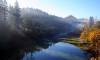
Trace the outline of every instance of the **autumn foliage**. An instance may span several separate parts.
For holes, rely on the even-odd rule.
[[[99,21],[93,25],[91,26],[93,27],[90,27],[87,25],[84,26],[84,29],[80,36],[80,41],[84,42],[83,43],[82,45],[84,46],[82,47],[83,49],[91,54],[91,60],[93,58],[97,60],[98,60],[98,56],[100,55],[99,48],[100,50],[100,21]],[[84,45],[84,43],[85,43],[85,44]]]
[[[86,43],[91,42],[93,42],[97,40],[100,40],[100,27],[98,27],[100,24],[95,23],[97,24],[93,25],[93,27],[89,28],[91,27],[87,27],[86,29],[86,25],[84,31],[82,32],[80,38],[83,42],[88,42]]]
[[[93,41],[100,40],[100,29],[96,29],[96,30],[89,32],[88,36],[88,40]]]

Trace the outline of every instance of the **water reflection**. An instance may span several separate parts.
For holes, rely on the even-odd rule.
[[[26,54],[26,56],[22,59],[25,60],[88,60],[88,57],[86,53],[77,47],[74,46],[70,44],[66,43],[65,43],[60,42],[56,44],[51,46],[47,49],[44,49],[38,52]]]

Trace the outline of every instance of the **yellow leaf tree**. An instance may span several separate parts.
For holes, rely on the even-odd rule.
[[[85,28],[81,34],[80,37],[80,41],[81,39],[84,43],[85,40],[88,44],[88,42],[93,42],[95,40],[99,40],[100,38],[100,23],[99,25],[100,22],[97,22],[97,23],[93,25],[94,26],[90,28],[86,26],[85,27]]]

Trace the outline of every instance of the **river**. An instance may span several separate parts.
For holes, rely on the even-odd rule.
[[[46,49],[42,49],[41,51],[37,51],[33,53],[31,53],[25,54],[24,58],[21,60],[88,60],[88,54],[84,51],[83,51],[79,48],[71,44],[60,42],[55,44],[51,46],[50,46]]]

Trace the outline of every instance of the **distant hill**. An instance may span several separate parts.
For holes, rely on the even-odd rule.
[[[48,13],[42,11],[38,9],[28,8],[25,8],[21,9],[21,12],[22,16],[26,14],[28,14],[30,17],[31,15],[38,16],[48,16]]]
[[[75,23],[79,20],[77,18],[71,15],[65,18],[62,18],[57,16],[51,15],[45,12],[38,9],[28,8],[24,8],[20,9],[22,11],[20,11],[22,23],[23,24],[22,29],[26,31],[35,31],[30,33],[32,33],[36,35],[37,34],[33,32],[39,32],[38,36],[39,35],[42,37],[48,37],[48,38],[56,35],[58,37],[63,37],[71,33],[77,33],[75,32],[79,30],[79,28],[77,28],[78,24],[79,23]],[[9,21],[9,22],[13,22],[11,21],[13,20]]]
[[[67,17],[66,16],[65,20],[70,23],[73,22],[75,22],[79,20],[75,17],[71,15]]]
[[[76,28],[81,30],[83,27],[85,22],[89,23],[88,22],[88,19],[82,18],[77,18],[71,15],[69,16],[64,18],[65,20],[63,21],[70,23],[73,27],[77,27]]]
[[[77,29],[74,24],[74,27],[72,23],[69,22],[74,20],[77,21],[77,18],[76,18],[72,16],[70,16],[66,18],[56,17],[58,16],[51,15],[38,9],[26,8],[23,9],[21,9],[21,16],[23,20],[26,20],[27,18],[31,18],[30,19],[32,22],[33,27],[36,28],[40,29],[42,31],[43,30],[47,31],[51,30],[53,33],[52,32],[53,35],[51,36],[64,33],[65,35],[64,36],[68,34],[69,33],[75,32]],[[66,20],[66,21],[65,23],[65,18]],[[68,23],[67,21],[68,19]],[[29,19],[28,20],[29,22]]]

